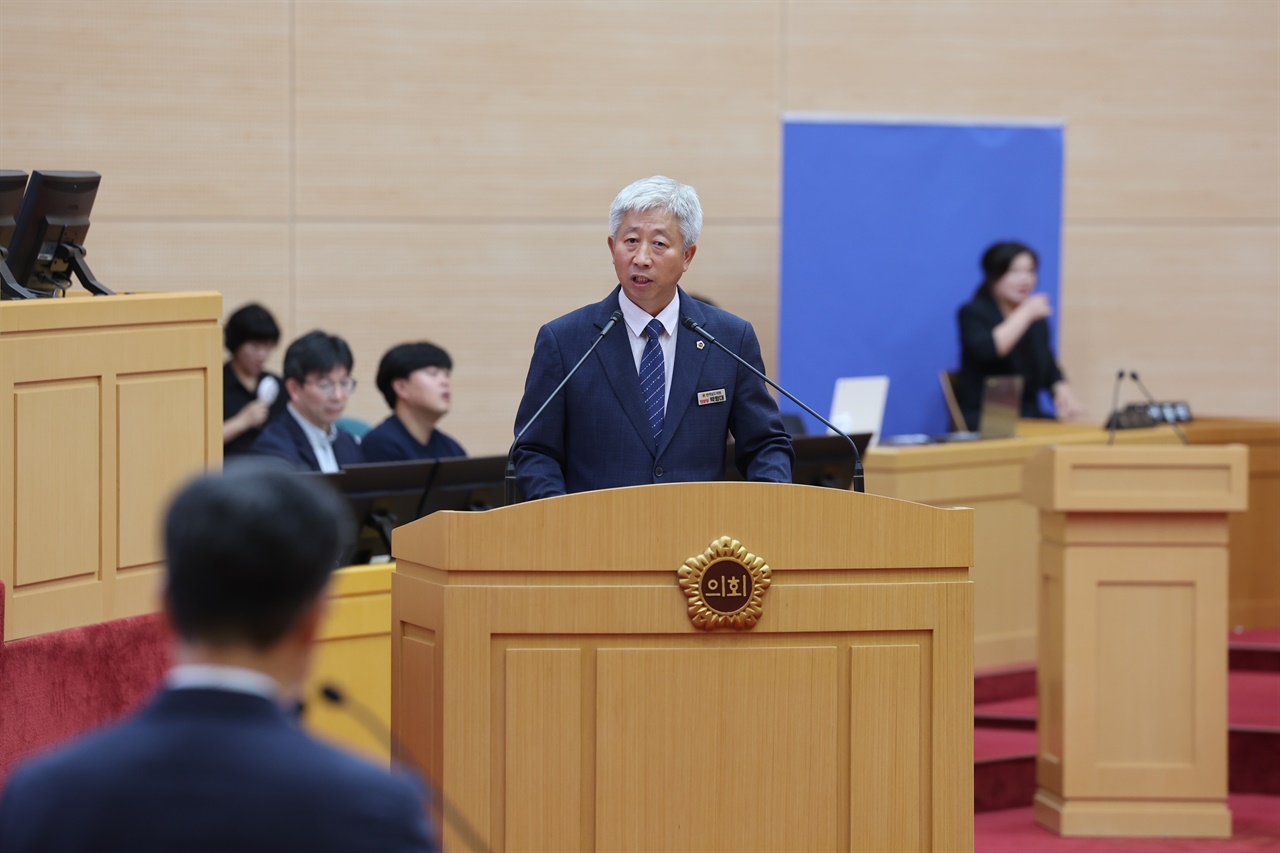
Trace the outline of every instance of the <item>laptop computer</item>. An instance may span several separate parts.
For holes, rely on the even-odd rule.
[[[868,376],[864,377],[848,377],[837,379],[834,390],[829,419],[838,429],[848,435],[864,433],[870,433],[870,446],[875,446],[878,442],[883,421],[889,386],[889,376]]]
[[[981,439],[1011,438],[1016,435],[1017,421],[1020,413],[1023,388],[1023,377],[1019,375],[988,376],[984,381],[984,394],[980,418],[979,435]]]

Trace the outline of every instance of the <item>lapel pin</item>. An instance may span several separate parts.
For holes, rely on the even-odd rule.
[[[705,346],[705,341],[701,340],[697,340],[696,345],[697,349],[702,350]]]

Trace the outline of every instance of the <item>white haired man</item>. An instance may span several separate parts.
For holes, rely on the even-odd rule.
[[[677,285],[695,257],[703,216],[696,190],[667,177],[657,176],[634,182],[619,193],[611,206],[609,245],[619,283],[606,298],[545,324],[538,333],[515,429],[522,429],[618,311],[622,326],[612,331],[518,442],[513,455],[519,488],[525,499],[631,485],[723,479],[726,438],[735,437],[736,465],[747,480],[790,482],[793,452],[776,404],[761,380],[680,324],[687,316],[759,370],[764,369],[757,337],[748,322],[690,297]]]

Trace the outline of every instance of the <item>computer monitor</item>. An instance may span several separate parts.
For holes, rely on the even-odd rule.
[[[793,436],[792,444],[795,457],[792,480],[793,484],[826,487],[848,490],[852,483],[855,470],[855,457],[847,439],[840,435],[828,434]],[[739,481],[743,479],[734,462],[735,443],[731,440],[726,447],[725,479]],[[864,455],[871,438],[870,432],[850,435],[860,455]]]
[[[97,172],[36,171],[32,173],[15,226],[7,261],[22,298],[61,296],[70,286],[73,273],[85,288],[97,295],[111,295],[112,291],[97,281],[84,259],[84,244],[89,227],[89,218],[101,178]]]
[[[334,474],[305,474],[322,478],[347,500],[357,527],[351,538],[354,545],[344,557],[345,564],[362,564],[391,554],[392,530],[438,510],[482,510],[502,506],[506,457],[459,458],[353,464]]]
[[[506,463],[506,456],[460,457],[439,459],[436,474],[428,489],[420,515],[426,515],[440,510],[479,511],[502,507],[504,503],[504,482]]]
[[[12,239],[17,218],[21,208],[28,177],[26,172],[13,170],[0,170],[0,298],[23,298],[23,290],[18,285],[7,265],[7,248]]]
[[[391,532],[395,527],[416,520],[426,490],[435,473],[436,459],[350,465],[338,473],[308,475],[322,477],[347,500],[356,526],[352,539],[353,547],[343,560],[349,564],[362,564],[391,553]]]

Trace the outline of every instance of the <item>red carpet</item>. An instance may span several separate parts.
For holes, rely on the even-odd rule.
[[[1280,728],[1280,675],[1268,672],[1232,671],[1228,677],[1228,719],[1230,725]],[[986,720],[998,721],[1002,719],[1035,719],[1038,714],[1038,699],[1033,695],[975,705],[975,714],[979,719],[979,726],[984,725]]]
[[[1247,851],[1280,851],[1280,797],[1236,793],[1227,800],[1233,815],[1233,838],[1219,840],[1189,839],[1151,839],[1062,838],[1036,825],[1030,808],[981,813],[975,816],[975,853],[1189,853],[1243,853]]]

